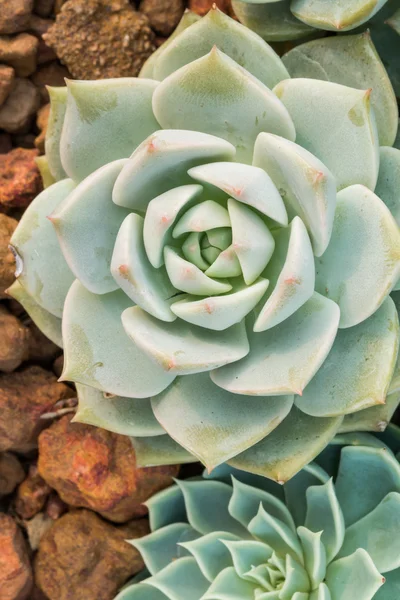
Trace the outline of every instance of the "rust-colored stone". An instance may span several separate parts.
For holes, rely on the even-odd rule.
[[[182,0],[142,0],[140,7],[140,11],[148,17],[151,27],[159,34],[163,36],[169,36],[177,26],[184,12],[186,3]]]
[[[77,510],[66,514],[56,521],[41,539],[34,567],[36,584],[50,600],[112,600],[122,585],[132,576],[143,569],[143,562],[138,552],[124,540],[143,536],[148,533],[148,525],[146,520],[134,521],[122,527],[118,527],[106,522],[88,510]]]
[[[56,520],[62,516],[68,509],[68,505],[61,500],[57,493],[53,490],[47,502],[45,510],[46,515],[50,517],[52,520]]]
[[[41,434],[39,440],[39,472],[49,485],[55,489],[66,503],[73,506],[91,508],[106,518],[116,522],[124,522],[130,519],[145,515],[148,510],[141,504],[156,492],[172,484],[172,478],[178,474],[179,466],[171,466],[141,469],[135,467],[135,454],[129,438],[93,426],[77,423],[70,423],[70,416],[65,416]]]
[[[6,452],[4,453],[0,453],[0,497],[11,494],[17,486],[17,485],[21,483],[25,477],[25,473],[18,458],[13,454]]]
[[[0,34],[12,34],[26,30],[33,7],[33,0],[2,0],[0,8]]]
[[[69,0],[62,7],[56,18],[56,22],[43,37],[47,44],[54,49],[62,62],[66,65],[73,77],[80,79],[99,79],[137,75],[142,65],[154,50],[154,34],[149,26],[147,17],[133,9],[128,0]]]
[[[41,476],[40,476],[36,465],[31,465],[27,476],[18,488],[15,500],[15,509],[18,515],[24,519],[30,519],[42,510],[50,494],[51,489]]]
[[[38,366],[31,366],[26,369],[8,374],[0,375],[0,451],[11,450],[24,452],[36,447],[38,435],[43,428],[48,425],[48,421],[41,419],[41,415],[50,411],[59,400],[73,396],[73,392],[67,385],[58,382],[54,374]]]
[[[0,371],[9,373],[16,369],[28,356],[29,350],[29,330],[21,323],[19,319],[10,313],[5,306],[0,305]]]
[[[26,208],[30,203],[43,188],[40,173],[34,159],[39,155],[38,149],[27,149],[17,148],[6,154],[0,156],[0,212],[6,212],[10,209],[15,209]]]
[[[7,296],[5,292],[7,288],[11,285],[14,279],[15,263],[14,257],[8,247],[9,245],[11,236],[15,229],[18,223],[16,220],[6,215],[0,213],[0,298],[6,298]]]
[[[65,79],[71,78],[71,75],[67,69],[56,61],[53,61],[45,65],[41,66],[31,78],[31,79],[39,89],[41,94],[42,102],[47,103],[49,102],[49,95],[46,86],[54,86],[56,87],[65,86]]]
[[[29,559],[27,546],[21,532],[13,519],[4,513],[0,513],[0,582],[1,600],[28,600],[33,583],[32,572]]]
[[[217,8],[223,12],[233,17],[234,16],[234,12],[232,7],[231,0],[189,0],[189,9],[201,16],[203,16],[208,13],[215,3]]]

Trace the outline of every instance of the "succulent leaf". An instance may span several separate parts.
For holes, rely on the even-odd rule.
[[[400,185],[400,150],[388,147],[380,147],[380,166],[378,179],[375,191],[376,195],[385,203],[396,221],[397,224],[400,228],[400,197],[399,193]]]
[[[291,5],[291,10],[294,16],[300,20],[313,27],[333,31],[345,31],[350,30],[364,23],[381,9],[388,0],[354,0],[350,2],[347,0],[338,0],[333,3],[329,0],[292,0]]]
[[[47,218],[71,193],[76,187],[72,180],[66,179],[54,184],[39,194],[26,210],[17,228],[11,238],[10,242],[17,256],[17,267],[16,276],[25,290],[39,306],[55,317],[61,319],[65,297],[74,278],[65,260],[57,240],[56,234],[51,223]]]
[[[287,109],[270,89],[225,54],[214,48],[209,54],[181,68],[159,84],[153,98],[153,109],[157,120],[164,129],[192,129],[206,133],[212,133],[231,143],[236,147],[238,159],[244,162],[250,162],[255,139],[261,131],[267,131],[294,140],[295,130]],[[237,114],[241,114],[241,120],[237,119]]]
[[[362,549],[358,549],[355,553],[347,557],[339,559],[328,566],[326,578],[326,582],[331,594],[332,600],[351,600],[355,598],[362,600],[370,600],[384,583],[384,579],[377,569],[366,551]]]
[[[160,436],[138,437],[131,437],[132,444],[135,450],[135,454],[138,467],[149,467],[163,465],[183,464],[196,462],[196,458],[168,435]]]
[[[377,182],[379,162],[378,136],[374,114],[370,102],[371,90],[358,90],[330,82],[302,78],[285,80],[277,85],[273,91],[288,109],[295,126],[297,143],[320,159],[335,176],[338,190],[354,184],[362,184],[373,190]],[[340,127],[335,126],[340,122]]]
[[[340,306],[340,328],[347,328],[361,323],[377,310],[400,277],[400,230],[390,211],[378,197],[364,186],[359,185],[346,188],[338,194],[336,216],[330,246],[321,258],[316,260],[316,290],[335,301]]]
[[[155,436],[160,436],[166,433],[155,417],[150,404],[146,399],[139,399],[116,396],[111,397],[98,389],[82,384],[76,384],[79,402],[78,409],[73,419],[74,422],[84,423],[109,430],[119,434],[138,437]]]
[[[252,398],[249,404],[245,396],[231,394],[213,384],[208,373],[199,373],[190,378],[180,377],[162,393],[152,398],[151,404],[156,417],[168,434],[199,459],[211,470],[221,463],[242,452],[269,434],[288,415],[293,403],[293,396],[268,397]]]
[[[374,110],[379,136],[380,146],[392,146],[395,138],[398,126],[398,110],[396,98],[393,88],[385,68],[375,48],[368,30],[358,35],[333,36],[304,43],[292,49],[286,54],[282,58],[292,77],[304,77],[329,81],[364,90],[372,88],[371,103]]]
[[[55,181],[58,181],[67,178],[68,176],[63,167],[60,155],[60,141],[66,110],[68,89],[65,87],[54,87],[48,86],[47,88],[51,101],[51,105],[46,133],[45,146],[45,151],[49,170]]]
[[[118,285],[115,281],[110,270],[111,260],[116,236],[121,225],[128,213],[126,209],[117,206],[111,202],[112,189],[119,174],[126,163],[126,158],[105,165],[93,173],[78,185],[52,213],[50,219],[55,228],[64,255],[71,270],[79,281],[91,292],[95,294],[109,293],[118,289]]]
[[[129,157],[140,143],[159,127],[152,111],[152,95],[157,86],[156,81],[133,78],[120,78],[94,81],[68,81],[68,94],[67,105],[61,137],[61,160],[64,171],[75,181],[79,182],[104,165],[115,160]]]
[[[62,327],[65,353],[64,367],[62,378],[87,385],[108,393],[126,397],[145,398],[158,393],[172,382],[176,375],[166,372],[148,358],[138,347],[131,343],[121,324],[121,313],[132,304],[130,299],[121,291],[100,295],[94,294],[85,289],[77,279],[69,290],[65,304]],[[107,343],[110,339],[115,340],[111,349]]]

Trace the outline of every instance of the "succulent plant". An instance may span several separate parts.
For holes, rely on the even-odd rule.
[[[232,4],[239,20],[248,27],[270,42],[289,41],[296,46],[300,38],[321,38],[326,32],[339,34],[349,32],[356,33],[358,38],[360,34],[371,37],[388,72],[398,97],[400,96],[400,9],[398,0],[258,0],[233,0]],[[338,78],[338,83],[345,83],[340,78],[347,78],[341,59],[351,59],[351,43],[346,35],[340,35],[341,42],[335,40],[337,36],[329,36],[303,46],[305,54],[303,67],[313,69],[313,77],[330,80],[332,74]],[[339,51],[327,68],[332,47]],[[323,64],[319,64],[320,50],[326,51]],[[340,50],[345,53],[347,47],[347,56],[340,57]],[[362,50],[355,45],[356,52]],[[309,76],[305,73],[299,76]],[[290,68],[289,73],[294,76]],[[316,58],[316,63],[311,62]]]
[[[400,465],[394,453],[400,449],[400,430],[391,425],[384,442],[369,434],[345,434],[337,437],[325,451],[283,486],[256,475],[249,474],[224,465],[218,468],[213,476],[180,481],[173,487],[159,493],[148,501],[151,531],[150,535],[130,541],[141,553],[148,571],[121,590],[116,600],[368,600],[393,600],[400,595]]]
[[[211,470],[223,462],[284,482],[317,455],[339,430],[383,429],[397,405],[400,379],[396,365],[399,343],[398,310],[390,294],[400,277],[399,195],[400,151],[391,147],[397,130],[397,113],[374,116],[370,92],[316,79],[291,79],[279,57],[260,37],[216,10],[199,22],[186,14],[179,31],[145,66],[145,77],[97,81],[69,81],[66,89],[51,89],[52,109],[46,142],[47,167],[56,182],[39,195],[26,211],[12,239],[18,265],[18,279],[9,292],[20,300],[46,334],[66,349],[62,379],[76,381],[80,402],[77,419],[131,436],[141,465],[200,460]],[[370,82],[380,82],[379,96],[393,112],[393,90],[377,55],[368,55]]]

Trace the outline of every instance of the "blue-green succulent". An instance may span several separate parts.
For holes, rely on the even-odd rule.
[[[399,118],[390,78],[374,52],[361,60],[356,50],[348,69],[365,89],[309,78],[290,78],[285,66],[265,40],[215,9],[201,21],[186,13],[177,33],[147,62],[141,77],[96,81],[69,81],[66,88],[51,88],[52,107],[46,143],[47,177],[55,180],[28,208],[11,240],[17,259],[17,280],[9,292],[23,304],[48,336],[65,348],[63,379],[76,381],[80,404],[76,419],[132,436],[140,465],[201,460],[210,470],[225,462],[285,482],[320,452],[338,431],[383,429],[398,404],[400,381],[397,359],[399,343],[398,298],[394,292],[400,278],[400,150],[393,148]]]
[[[151,530],[150,535],[130,541],[142,554],[147,570],[122,590],[116,600],[372,600],[394,600],[400,597],[400,465],[395,454],[400,448],[400,430],[391,425],[383,441],[369,434],[347,434],[336,437],[325,451],[282,487],[262,477],[239,471],[225,465],[218,468],[212,477],[178,481],[176,486],[163,491],[148,501]]]

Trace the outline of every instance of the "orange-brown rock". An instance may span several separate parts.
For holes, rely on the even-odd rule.
[[[33,7],[33,0],[2,0],[0,7],[0,34],[11,34],[23,31],[28,28],[27,27]]]
[[[112,600],[122,585],[132,576],[143,569],[143,563],[139,553],[124,540],[143,536],[148,533],[147,521],[143,519],[118,527],[106,522],[89,510],[77,510],[66,514],[56,521],[52,527],[45,533],[40,542],[34,565],[36,584],[50,600]]]
[[[27,546],[21,532],[13,519],[4,513],[0,513],[0,586],[1,600],[28,600],[33,584],[32,572],[29,559]]]
[[[59,400],[73,396],[74,392],[66,385],[58,382],[54,374],[38,366],[31,366],[18,372],[0,375],[0,451],[11,450],[24,452],[36,447],[38,435],[43,428],[48,425],[48,421],[41,419],[41,415],[50,411]]]
[[[27,149],[17,148],[6,154],[0,156],[0,212],[6,212],[11,209],[19,209],[26,208],[29,204],[42,189],[42,183],[40,173],[34,159],[40,154],[37,149]]]
[[[42,510],[50,494],[51,489],[41,476],[40,476],[36,465],[31,465],[27,476],[19,486],[17,490],[15,501],[15,509],[17,514],[23,519],[30,519]]]
[[[169,36],[177,26],[184,12],[186,3],[182,0],[142,0],[140,7],[140,11],[148,17],[151,27],[159,34],[163,36]]]
[[[19,483],[21,483],[25,477],[25,473],[19,460],[14,454],[7,452],[3,453],[0,453],[0,497],[7,495],[12,493]]]
[[[10,93],[13,87],[15,78],[15,73],[14,69],[10,66],[0,64],[0,106],[2,106],[6,100]]]
[[[6,298],[7,296],[5,293],[6,289],[11,285],[14,279],[15,263],[14,257],[8,247],[9,245],[11,236],[15,229],[18,223],[16,220],[4,214],[0,214],[0,298]]]
[[[170,466],[140,469],[135,467],[135,453],[128,437],[120,435],[88,425],[70,422],[70,417],[65,416],[42,433],[39,439],[39,472],[49,485],[55,489],[66,503],[73,506],[91,508],[106,518],[116,522],[123,522],[145,515],[148,510],[141,504],[156,492],[172,484],[172,477],[177,476],[179,466]]]
[[[14,68],[15,72],[18,77],[26,77],[34,73],[36,66],[36,59],[39,42],[35,36],[26,33],[22,33],[16,36],[4,36],[0,37],[0,62],[7,64]]]
[[[4,305],[0,305],[0,371],[9,373],[16,369],[28,356],[29,352],[29,342],[30,334],[28,329],[22,324],[20,320],[8,311]]]
[[[233,7],[232,9],[231,0],[189,0],[189,9],[201,16],[207,14],[214,4],[223,12],[231,16],[234,16]]]
[[[56,61],[53,61],[38,68],[37,70],[31,78],[40,91],[42,102],[47,103],[49,102],[49,95],[46,86],[53,86],[58,87],[66,85],[65,80],[67,78],[71,78],[71,75],[67,69]]]
[[[75,79],[98,79],[131,76],[137,75],[144,62],[155,49],[154,36],[146,16],[134,10],[128,0],[68,0],[57,15],[55,23],[43,37],[47,44],[54,49],[58,57],[66,66]]]

